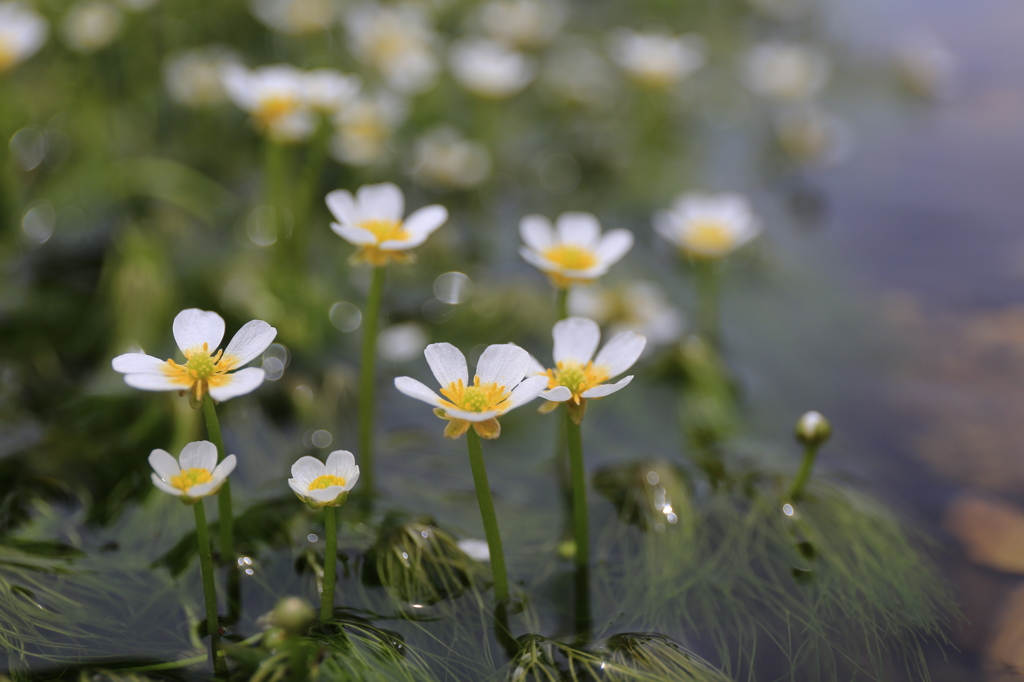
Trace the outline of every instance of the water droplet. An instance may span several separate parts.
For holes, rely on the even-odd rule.
[[[453,305],[465,302],[471,297],[473,288],[472,280],[466,275],[460,272],[448,272],[437,277],[434,282],[433,291],[437,299],[444,303]]]
[[[309,542],[314,543],[318,540],[318,536],[315,534],[309,534],[308,536],[307,534],[307,539]]]
[[[646,477],[647,482],[651,485],[657,485],[660,479],[659,474],[654,471],[649,471]]]
[[[329,318],[332,324],[338,329],[343,332],[349,333],[354,331],[360,327],[362,320],[362,314],[358,307],[351,303],[342,301],[333,304],[330,309],[329,314]]]
[[[783,505],[782,509],[784,514],[788,516],[794,516],[795,511],[792,505],[787,503]]]
[[[311,437],[311,441],[314,446],[318,448],[327,448],[332,442],[332,435],[329,431],[323,430],[316,430]]]

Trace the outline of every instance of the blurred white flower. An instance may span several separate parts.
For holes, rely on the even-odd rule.
[[[336,114],[341,111],[355,99],[361,87],[361,80],[358,76],[345,74],[333,69],[317,69],[305,73],[303,82],[305,99],[308,105],[317,110],[327,114]]]
[[[558,217],[554,229],[550,220],[544,216],[536,214],[528,215],[520,221],[519,230],[525,246],[520,247],[520,255],[529,263],[547,274],[556,287],[567,287],[573,284],[590,282],[603,275],[631,249],[634,241],[632,233],[625,229],[610,230],[602,236],[600,223],[594,214],[582,212],[565,212]]]
[[[649,347],[676,343],[687,329],[684,314],[670,302],[660,287],[653,282],[632,280],[613,288],[585,287],[575,287],[570,290],[568,301],[569,314],[590,318],[607,327],[612,334],[628,331],[638,332],[647,338]]]
[[[0,73],[11,68],[16,64],[26,60],[37,52],[47,40],[49,25],[45,18],[26,5],[20,2],[0,2]]]
[[[615,80],[611,66],[601,53],[580,39],[563,40],[553,46],[545,56],[541,79],[543,85],[553,94],[568,101],[591,106],[600,106],[611,101],[615,93]]]
[[[391,153],[389,144],[394,133],[404,120],[408,109],[405,100],[384,90],[372,95],[361,95],[334,118],[335,131],[330,148],[331,155],[340,162],[352,165],[366,165],[382,161]]]
[[[902,81],[913,93],[926,98],[941,98],[950,94],[955,85],[957,73],[957,58],[948,48],[933,35],[928,33],[921,33],[906,39],[899,47],[896,54],[896,67],[898,75]]]
[[[309,139],[315,131],[316,120],[306,102],[305,73],[292,65],[282,64],[262,67],[252,70],[237,64],[231,64],[222,69],[222,81],[230,99],[241,109],[251,114],[258,130],[277,142],[288,143],[301,142]]]
[[[656,212],[653,220],[654,228],[658,234],[693,258],[714,259],[723,257],[756,237],[762,230],[745,196],[734,193],[708,194],[689,193],[680,196],[669,210]]]
[[[428,132],[416,140],[414,151],[412,177],[423,185],[462,189],[476,186],[489,176],[491,168],[491,157],[485,146],[479,143],[467,140],[453,128],[441,127]]]
[[[465,38],[452,45],[449,52],[449,65],[456,80],[466,89],[482,97],[500,99],[511,96],[519,92],[531,82],[535,73],[535,67],[532,60],[498,42],[484,38]]]
[[[428,335],[423,326],[414,322],[405,322],[391,325],[380,331],[378,338],[378,354],[385,361],[396,363],[407,362],[414,359],[420,355],[428,344]]]
[[[351,452],[342,450],[331,452],[325,464],[315,457],[305,456],[298,459],[291,467],[292,478],[288,478],[288,483],[293,492],[312,509],[318,509],[327,506],[335,507],[344,504],[350,491],[358,480],[360,471]]]
[[[223,70],[230,65],[240,65],[240,60],[237,53],[223,46],[211,45],[173,54],[166,61],[163,68],[164,84],[171,98],[179,104],[192,107],[208,106],[227,102],[227,94],[223,85],[221,75]]]
[[[814,105],[806,105],[785,110],[777,114],[775,122],[776,135],[783,150],[795,161],[804,165],[831,165],[842,161],[849,153],[853,145],[853,133],[844,122]]]
[[[162,491],[180,498],[187,504],[193,504],[201,498],[217,493],[229,475],[236,467],[237,459],[234,454],[228,455],[218,465],[217,460],[218,454],[216,445],[208,441],[196,441],[185,445],[178,459],[161,449],[154,449],[149,456],[149,462],[154,471],[151,476],[154,485]]]
[[[811,99],[819,93],[828,80],[830,69],[829,61],[826,55],[815,48],[794,43],[771,42],[755,46],[745,55],[741,67],[741,78],[749,90],[758,95],[782,101],[797,101]]]
[[[328,30],[338,17],[338,4],[333,0],[250,0],[249,7],[253,15],[267,27],[285,34],[298,35]]]
[[[614,62],[633,80],[644,87],[657,88],[668,88],[683,82],[705,63],[705,46],[702,38],[693,34],[678,36],[660,32],[640,32],[619,28],[611,37],[610,54]]]
[[[64,16],[61,26],[64,40],[68,47],[77,52],[90,53],[103,49],[112,43],[119,35],[123,22],[123,14],[116,7],[102,0],[87,0],[71,7]]]
[[[561,0],[490,0],[479,7],[478,16],[481,28],[493,38],[512,46],[528,48],[546,45],[556,38],[564,25],[568,16],[568,6]]]
[[[355,6],[346,13],[345,22],[351,50],[358,59],[379,71],[390,88],[402,94],[413,94],[425,91],[434,85],[439,71],[438,62],[432,48],[436,36],[423,7],[414,4],[384,5],[370,2]]]

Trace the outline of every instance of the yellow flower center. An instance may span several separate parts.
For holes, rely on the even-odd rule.
[[[286,95],[275,95],[260,102],[258,107],[253,114],[256,119],[265,127],[273,125],[279,119],[289,114],[299,107],[299,103],[294,97]]]
[[[408,232],[404,230],[402,221],[389,220],[385,219],[371,219],[358,224],[359,227],[372,233],[377,239],[377,243],[393,240],[405,240],[409,238]]]
[[[564,386],[572,392],[574,401],[579,404],[582,393],[607,381],[609,377],[606,367],[595,365],[591,360],[584,365],[578,362],[568,361],[558,362],[555,369],[549,369],[545,372],[549,378],[548,386],[549,390],[558,386]]]
[[[441,392],[450,402],[450,406],[466,411],[479,413],[494,410],[501,410],[501,404],[509,398],[510,394],[506,387],[493,382],[481,385],[479,376],[475,376],[473,384],[466,386],[461,379],[451,383],[446,387],[441,388]]]
[[[228,372],[237,365],[237,357],[223,354],[223,350],[211,355],[207,343],[184,352],[187,361],[182,365],[168,358],[163,370],[165,375],[173,382],[182,386],[184,391],[194,391],[197,400],[202,399],[203,394],[211,387],[225,386],[232,380]]]
[[[685,237],[686,249],[697,252],[701,255],[709,255],[720,254],[730,251],[735,242],[733,233],[726,224],[717,220],[709,219],[694,222]]]
[[[13,66],[17,60],[17,52],[13,47],[0,42],[0,72],[4,71]]]
[[[559,244],[544,251],[542,255],[549,261],[569,270],[584,270],[595,266],[598,262],[597,255],[588,248],[572,244]]]
[[[400,241],[409,239],[410,235],[403,227],[402,221],[382,219],[371,219],[358,224],[359,227],[372,233],[377,240],[377,245],[365,245],[360,248],[355,255],[355,261],[364,262],[376,267],[385,266],[393,260],[399,262],[409,262],[411,256],[404,254],[399,250],[381,250],[378,245],[384,242],[394,240]]]
[[[394,60],[401,56],[408,49],[409,41],[405,32],[399,25],[385,25],[380,27],[375,38],[368,46],[368,53],[372,61],[382,68],[388,68]]]
[[[344,478],[332,475],[322,475],[314,480],[309,486],[309,490],[315,490],[324,489],[333,486],[345,486],[346,482]]]
[[[194,486],[206,483],[212,480],[212,475],[210,471],[204,468],[191,468],[183,470],[179,475],[171,477],[169,480],[170,485],[183,491],[187,491]]]

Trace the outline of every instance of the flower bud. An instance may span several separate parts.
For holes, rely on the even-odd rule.
[[[316,618],[316,613],[311,605],[304,599],[292,596],[279,600],[272,613],[272,621],[274,625],[290,633],[302,633]]]
[[[807,446],[812,447],[819,447],[827,441],[831,434],[831,426],[827,419],[820,413],[816,411],[809,411],[802,415],[798,421],[796,427],[795,432],[797,440]]]

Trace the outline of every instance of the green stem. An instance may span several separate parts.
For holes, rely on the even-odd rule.
[[[324,516],[326,540],[326,546],[324,560],[323,588],[320,614],[321,624],[326,624],[333,616],[337,555],[337,509],[332,506],[325,506],[324,511]]]
[[[479,436],[472,427],[467,432],[467,439],[469,455],[475,486],[489,550],[496,598],[499,603],[507,602],[509,598],[509,591],[507,575],[501,539],[488,481]]]
[[[192,505],[194,510],[198,544],[198,549],[204,594],[205,605],[207,617],[207,631],[210,636],[211,650],[211,658],[215,671],[219,676],[226,672],[225,662],[218,656],[219,638],[219,628],[217,608],[216,590],[214,581],[213,566],[204,505],[204,500],[201,498]]]
[[[360,473],[364,482],[363,487],[366,496],[372,497],[374,488],[373,435],[375,399],[375,367],[377,336],[385,277],[385,266],[374,268],[363,324],[364,333],[362,350],[359,407],[359,420]]]
[[[225,480],[218,494],[219,529],[221,557],[222,564],[228,565],[234,570],[236,561],[233,542],[233,518],[230,480]],[[203,395],[202,408],[206,423],[209,437],[217,448],[218,462],[224,459],[225,453],[220,426],[213,400],[208,392]]]
[[[569,286],[556,288],[556,313],[559,320],[564,319],[568,317],[568,300]]]
[[[719,339],[719,279],[717,269],[717,260],[701,259],[694,263],[696,298],[696,318],[698,330],[716,347]]]
[[[581,427],[573,421],[570,410],[565,409],[565,418],[573,496],[573,521],[576,546],[576,564],[581,565],[587,565],[589,558],[589,542],[586,491],[586,475],[584,465],[581,435]]]
[[[797,475],[792,484],[790,491],[790,498],[794,500],[799,499],[803,494],[804,490],[810,479],[816,459],[818,448],[813,445],[806,446],[802,463]]]
[[[287,191],[286,150],[284,145],[268,139],[265,143],[264,171],[265,175],[267,204],[273,209],[273,221],[276,239],[283,251],[287,238],[287,221],[285,217],[288,203]]]
[[[318,194],[319,183],[327,155],[332,128],[325,120],[321,122],[316,134],[308,146],[305,164],[299,182],[295,210],[295,217],[292,237],[295,266],[302,269],[307,247],[308,221]]]

